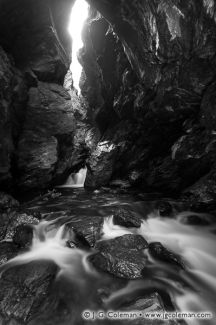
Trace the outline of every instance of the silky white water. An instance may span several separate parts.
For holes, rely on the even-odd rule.
[[[42,261],[40,260],[50,261],[54,262],[59,268],[58,276],[63,276],[79,283],[85,283],[85,275],[88,274],[97,275],[90,267],[86,260],[90,253],[76,248],[70,249],[72,248],[67,247],[67,242],[70,238],[72,241],[75,236],[72,229],[67,229],[65,224],[58,227],[54,221],[41,221],[38,225],[34,226],[34,235],[32,243],[30,250],[12,259],[0,268],[0,273],[3,272],[9,268],[18,265],[26,264],[35,261]]]
[[[156,289],[167,286],[167,291],[171,294],[173,302],[178,311],[185,312],[209,312],[213,314],[213,320],[198,320],[198,319],[187,321],[191,324],[208,324],[215,325],[216,307],[216,240],[214,232],[213,234],[214,227],[190,226],[179,223],[183,214],[185,216],[193,214],[190,212],[185,212],[176,216],[176,219],[152,217],[144,221],[139,229],[134,228],[128,229],[120,226],[114,225],[112,217],[106,218],[103,229],[104,232],[103,239],[109,239],[128,234],[138,234],[143,236],[149,243],[154,242],[160,242],[165,247],[181,256],[186,265],[186,271],[181,270],[178,275],[172,272],[172,266],[168,266],[160,262],[154,261],[155,265],[149,267],[149,272],[147,266],[147,277],[146,281],[137,283],[130,283],[127,288],[115,293],[108,301],[110,302],[116,298],[130,294],[138,288],[147,288],[155,285]],[[185,282],[188,286],[181,286],[181,282]],[[149,280],[149,273],[152,280]]]
[[[167,218],[160,218],[157,213],[152,212],[148,215],[147,219],[143,221],[140,228],[125,228],[121,226],[114,225],[112,216],[104,218],[104,222],[100,240],[107,240],[128,234],[142,235],[149,243],[156,242],[162,243],[164,247],[181,256],[186,266],[185,270],[178,270],[173,266],[154,259],[147,250],[143,253],[147,255],[149,262],[144,270],[143,279],[130,281],[127,286],[122,289],[117,290],[104,300],[104,308],[118,308],[119,302],[122,304],[126,297],[130,296],[136,299],[136,292],[142,290],[143,295],[149,292],[162,291],[168,292],[176,310],[183,312],[211,312],[214,318],[211,320],[187,320],[187,324],[199,325],[206,324],[215,325],[215,319],[216,305],[215,301],[216,293],[216,260],[215,256],[216,250],[216,245],[215,230],[214,226],[189,226],[181,223],[181,218],[193,213],[187,212],[178,214],[175,219]],[[76,283],[78,290],[82,291],[82,298],[84,303],[86,293],[95,292],[105,280],[104,273],[102,276],[92,267],[88,261],[88,256],[96,251],[92,250],[86,251],[76,248],[69,248],[67,245],[68,240],[73,241],[75,235],[71,227],[67,227],[73,218],[64,216],[55,220],[49,221],[44,220],[34,227],[34,235],[32,244],[29,250],[12,259],[0,268],[0,274],[15,266],[29,263],[33,261],[53,261],[59,268],[57,278],[63,277],[72,283]],[[91,209],[91,205],[88,205],[88,209]],[[108,281],[114,281],[110,277]]]
[[[80,169],[78,173],[72,173],[68,178],[64,185],[58,186],[58,188],[83,188],[84,186],[85,181],[87,173],[87,167]]]

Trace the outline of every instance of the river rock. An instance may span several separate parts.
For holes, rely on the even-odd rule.
[[[28,320],[43,307],[51,290],[52,284],[55,278],[57,270],[56,266],[52,263],[39,261],[41,262],[32,262],[28,264],[17,266],[13,266],[2,274],[0,281],[1,290],[0,295],[0,314],[6,319],[15,319],[23,324]]]
[[[0,265],[1,265],[5,263],[9,260],[16,256],[18,254],[19,250],[16,244],[12,242],[8,242],[4,241],[0,243]]]
[[[66,225],[68,227],[73,229],[76,236],[75,238],[75,242],[77,242],[78,246],[83,245],[87,247],[93,247],[97,241],[101,238],[103,222],[103,218],[99,217],[90,217],[84,216],[86,217],[81,217],[80,219],[76,220],[76,218]]]
[[[119,225],[128,228],[132,227],[139,228],[141,225],[141,219],[134,214],[128,210],[122,208],[117,210],[116,210],[113,215],[113,222],[115,225]]]
[[[18,247],[23,248],[29,247],[32,243],[33,235],[33,226],[31,225],[26,224],[22,224],[18,226],[17,226],[15,230],[15,232],[13,237],[13,241]]]
[[[213,219],[207,217],[209,216],[200,215],[197,215],[191,214],[191,215],[180,218],[180,220],[183,224],[194,225],[206,226],[211,224],[211,221],[213,221]]]
[[[158,203],[157,206],[160,216],[164,216],[167,217],[171,215],[173,209],[171,204],[170,203],[165,201],[162,201]]]
[[[166,248],[159,242],[153,242],[149,244],[149,251],[152,256],[157,260],[161,261],[165,263],[171,264],[178,267],[178,268],[185,269],[185,265],[181,257],[176,254],[172,252]]]
[[[34,225],[38,224],[39,220],[39,219],[29,213],[23,213],[15,211],[9,211],[11,212],[7,212],[1,213],[0,224],[0,240],[11,240],[14,236],[17,227],[21,227],[20,228],[22,234],[22,225]],[[25,238],[25,230],[23,234]]]
[[[97,268],[121,278],[133,279],[140,278],[142,269],[145,267],[147,259],[143,252],[144,249],[148,247],[148,244],[142,236],[130,235],[125,235],[117,238],[105,241],[100,241],[94,246],[99,252],[89,257],[90,262]]]

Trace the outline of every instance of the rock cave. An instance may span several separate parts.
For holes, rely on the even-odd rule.
[[[104,325],[108,324],[149,325],[216,325],[216,150],[216,80],[216,0],[0,0],[0,325]]]

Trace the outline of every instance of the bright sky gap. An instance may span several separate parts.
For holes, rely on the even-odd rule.
[[[76,1],[72,9],[69,26],[69,31],[71,35],[73,40],[72,51],[72,61],[70,69],[71,69],[74,83],[74,87],[78,90],[78,94],[80,91],[79,83],[82,71],[82,67],[79,62],[77,56],[78,51],[83,47],[83,43],[81,35],[85,20],[87,19],[88,15],[88,10],[89,6],[85,0],[76,0]]]

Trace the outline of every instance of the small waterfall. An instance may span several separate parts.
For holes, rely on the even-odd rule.
[[[60,219],[51,221],[41,221],[38,225],[34,226],[34,234],[32,244],[30,250],[13,258],[5,264],[0,267],[0,276],[11,267],[19,265],[27,264],[34,261],[53,261],[59,268],[58,276],[63,276],[72,281],[75,281],[80,284],[84,284],[88,274],[89,275],[96,276],[97,274],[89,265],[86,261],[91,252],[86,252],[77,248],[70,249],[67,245],[68,240],[74,240],[75,236],[72,229],[67,228],[67,223],[62,225],[57,225]]]
[[[68,178],[65,184],[57,187],[62,188],[83,188],[84,186],[85,181],[87,172],[87,167],[80,169],[78,173],[72,173]]]

